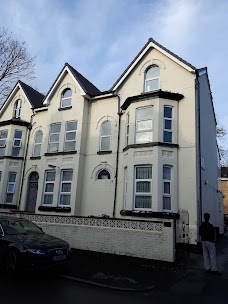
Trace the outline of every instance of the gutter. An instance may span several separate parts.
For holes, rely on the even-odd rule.
[[[118,132],[117,149],[116,164],[115,181],[114,201],[113,206],[113,218],[115,218],[116,205],[117,193],[117,189],[118,175],[119,157],[119,151],[120,139],[121,121],[121,117],[123,113],[121,112],[120,111],[120,96],[117,94],[113,95],[116,96],[118,100],[118,112],[117,114],[119,115],[118,128]]]

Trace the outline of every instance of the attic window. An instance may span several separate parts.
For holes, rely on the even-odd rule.
[[[66,108],[71,106],[71,103],[72,93],[71,89],[66,89],[62,92],[61,97],[61,108]]]
[[[21,114],[22,101],[19,99],[15,102],[14,107],[14,118],[20,118]]]
[[[158,90],[160,85],[160,70],[158,66],[157,65],[153,65],[149,67],[150,68],[146,70],[145,77],[145,89],[144,87],[145,92],[149,92],[151,91]]]

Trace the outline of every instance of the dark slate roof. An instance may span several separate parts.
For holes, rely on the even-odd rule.
[[[38,108],[43,106],[43,103],[44,95],[40,93],[28,85],[19,80],[18,83],[20,84],[26,95],[33,108]]]
[[[152,42],[165,51],[179,60],[194,70],[196,70],[196,67],[195,67],[186,61],[169,50],[157,42],[152,38],[149,38],[148,41],[138,54],[136,56],[125,70],[113,85],[109,91],[112,91],[113,89],[120,80],[125,74],[128,70],[134,63],[144,50],[148,45],[151,41]]]
[[[67,63],[64,65],[67,66],[70,70],[79,83],[82,88],[85,92],[91,96],[95,96],[101,94],[101,91],[96,87],[88,80],[76,70],[70,65]]]
[[[228,178],[228,167],[221,167],[221,177],[226,178]]]

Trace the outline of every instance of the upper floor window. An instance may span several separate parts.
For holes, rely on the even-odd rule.
[[[51,124],[50,127],[49,139],[48,152],[58,152],[59,150],[59,140],[61,128],[61,123],[53,123],[55,124]]]
[[[0,131],[0,156],[4,156],[5,154],[6,143],[8,134],[8,130],[4,130]]]
[[[128,145],[129,141],[129,113],[127,113],[126,118],[126,145]]]
[[[40,130],[36,132],[35,137],[34,143],[33,156],[40,156],[41,154],[41,146],[43,138],[43,135],[42,130],[41,132]]]
[[[166,210],[170,211],[171,209],[171,167],[169,166],[163,166],[163,210]]]
[[[64,147],[64,151],[71,151],[76,149],[76,137],[77,125],[77,121],[70,121],[66,122],[65,136]]]
[[[160,70],[158,66],[157,65],[153,65],[148,69],[146,70],[145,77],[145,92],[154,91],[154,90],[158,90],[160,85]]]
[[[15,102],[14,107],[14,118],[20,118],[21,114],[22,101],[19,99]]]
[[[53,201],[54,190],[55,178],[55,171],[46,171],[45,174],[45,180],[43,194],[43,204],[46,205],[52,205]]]
[[[62,170],[61,175],[60,187],[59,198],[59,206],[69,206],[70,204],[71,194],[72,182],[73,174],[73,170]]]
[[[16,178],[16,173],[14,172],[9,172],[7,188],[6,199],[6,203],[13,203],[13,198],[15,190]]]
[[[153,116],[153,111],[152,107],[144,107],[146,108],[141,108],[137,109],[136,116],[136,144],[151,142],[152,142],[152,138]]]
[[[62,92],[61,97],[61,108],[63,108],[71,106],[72,93],[71,89],[67,88],[69,89],[66,89]]]
[[[111,150],[111,122],[109,121],[104,121],[101,126],[100,137],[100,151],[106,151]]]
[[[134,208],[137,209],[151,209],[152,207],[152,166],[136,166],[135,168],[135,172],[134,183],[135,181],[134,190]]]
[[[172,143],[172,107],[166,106],[164,108],[164,130],[163,141],[168,143]]]
[[[12,148],[12,154],[10,155],[15,156],[19,156],[21,147],[22,137],[22,131],[20,130],[15,130],[13,143]]]
[[[104,169],[104,170],[99,171],[98,176],[97,174],[97,179],[99,180],[103,179],[101,180],[106,179],[110,179],[110,173],[108,171]]]

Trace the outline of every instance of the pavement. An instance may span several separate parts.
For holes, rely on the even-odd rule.
[[[214,295],[228,295],[228,231],[218,240],[216,245],[217,253],[217,262],[220,275],[205,272],[203,264],[203,257],[201,252],[190,252],[185,248],[177,249],[177,261],[173,263],[108,254],[78,250],[72,250],[72,259],[66,270],[60,276],[67,279],[102,287],[126,291],[139,292],[141,291],[150,293],[151,292],[173,295],[183,296],[187,294],[192,295],[205,295],[209,296]]]

